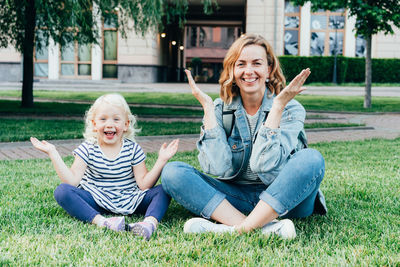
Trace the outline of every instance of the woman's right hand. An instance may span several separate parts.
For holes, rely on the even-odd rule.
[[[200,103],[203,107],[204,109],[208,107],[210,107],[214,108],[213,106],[213,102],[212,98],[202,91],[199,88],[196,84],[189,70],[185,69],[185,72],[189,82],[190,88],[191,86],[192,93],[195,97]]]
[[[56,151],[56,149],[54,145],[44,140],[43,141],[39,141],[37,138],[33,137],[31,137],[30,140],[33,146],[37,149],[47,154],[49,154],[52,152]]]
[[[189,70],[185,70],[192,92],[192,93],[200,103],[202,105],[204,113],[204,117],[203,122],[205,130],[206,129],[211,129],[217,126],[217,125],[214,108],[214,104],[212,98],[199,89],[195,83],[192,76],[190,71]]]

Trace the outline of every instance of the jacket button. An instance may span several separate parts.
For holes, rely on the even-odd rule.
[[[232,149],[236,149],[237,147],[238,146],[234,145],[233,144]]]

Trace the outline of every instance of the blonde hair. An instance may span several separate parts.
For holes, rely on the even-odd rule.
[[[118,94],[105,94],[96,99],[92,106],[86,111],[85,118],[85,129],[83,135],[86,141],[93,143],[97,143],[97,134],[94,129],[93,121],[96,115],[96,112],[99,107],[104,104],[108,104],[122,109],[126,115],[126,119],[129,123],[127,131],[124,132],[123,137],[130,139],[134,141],[135,133],[141,131],[135,128],[136,124],[136,119],[134,115],[132,115],[131,111],[125,99],[122,95]]]
[[[234,82],[234,69],[235,63],[238,59],[244,47],[251,45],[258,45],[264,48],[266,52],[267,59],[269,70],[269,81],[267,86],[271,93],[278,95],[283,88],[285,87],[286,81],[281,69],[278,59],[275,55],[271,46],[261,35],[251,34],[246,34],[237,39],[230,47],[223,61],[223,71],[220,76],[219,83],[221,85],[220,92],[220,96],[223,101],[228,104],[232,102],[232,99],[240,93],[238,86]]]

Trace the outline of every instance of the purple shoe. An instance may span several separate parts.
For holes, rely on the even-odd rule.
[[[137,223],[129,224],[128,226],[128,230],[132,232],[135,235],[144,237],[145,240],[148,241],[154,231],[154,227],[151,223],[143,222],[139,222]]]
[[[104,226],[109,229],[115,231],[119,232],[121,231],[125,231],[125,218],[123,217],[109,217],[111,218],[107,218],[104,222]]]

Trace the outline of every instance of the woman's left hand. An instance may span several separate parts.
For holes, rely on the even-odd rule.
[[[274,104],[277,104],[283,108],[287,105],[287,103],[291,100],[298,94],[302,92],[307,89],[306,88],[302,86],[310,74],[311,72],[309,68],[302,70],[300,74],[299,74],[277,95],[274,100]]]
[[[175,155],[178,149],[179,143],[179,139],[174,139],[172,142],[167,145],[166,142],[165,144],[164,142],[159,151],[159,158],[164,160],[167,161]]]

